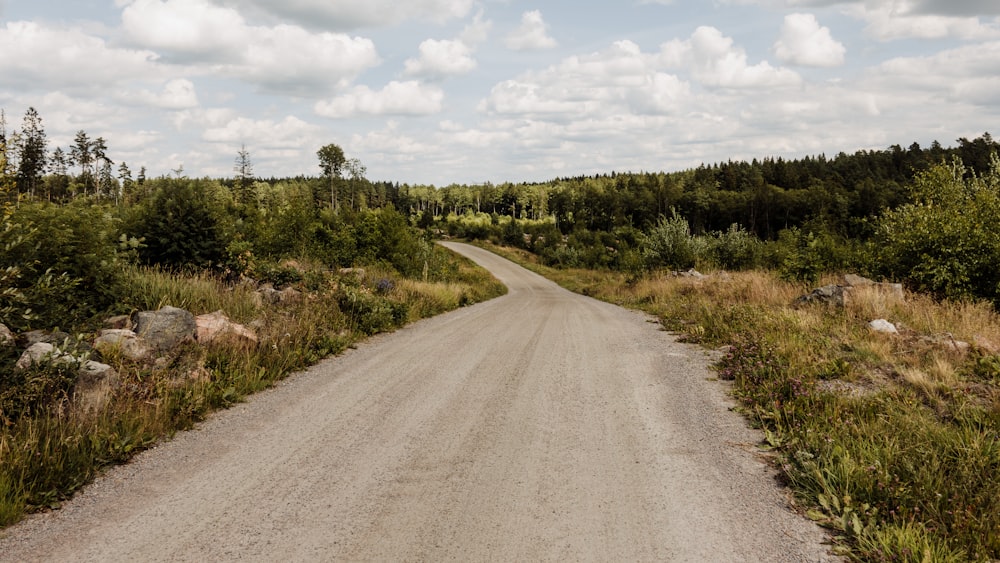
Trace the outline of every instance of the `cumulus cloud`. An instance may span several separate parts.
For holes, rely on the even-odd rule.
[[[734,45],[733,39],[725,36],[717,28],[703,26],[696,29],[689,40],[674,40],[664,44],[661,48],[661,59],[668,67],[688,69],[693,77],[703,85],[714,87],[733,88],[766,88],[795,86],[801,82],[801,78],[792,70],[772,67],[766,60],[751,66],[745,50]]]
[[[949,100],[953,102],[986,105],[994,105],[1000,97],[995,93],[996,77],[1000,75],[1000,40],[946,50],[929,56],[919,57],[900,57],[889,60],[872,69],[867,82],[882,90],[930,96],[939,104],[943,100]]]
[[[389,121],[383,129],[370,131],[364,134],[353,134],[349,144],[350,148],[356,151],[365,153],[375,160],[384,164],[396,164],[416,161],[418,155],[425,154],[432,150],[432,144],[420,141],[402,132],[397,121]]]
[[[544,21],[540,11],[535,10],[523,13],[520,26],[506,37],[504,45],[513,50],[539,50],[553,48],[558,43],[548,35],[548,26]]]
[[[689,85],[678,77],[658,70],[659,60],[656,55],[643,53],[638,45],[630,41],[618,41],[602,51],[586,55],[569,57],[541,72],[531,72],[496,84],[487,98],[481,102],[479,109],[490,114],[501,115],[520,115],[561,122],[578,121],[584,119],[600,119],[609,114],[661,114],[672,113],[694,100]]]
[[[821,27],[815,16],[811,14],[790,14],[785,17],[780,37],[774,46],[774,51],[777,57],[785,63],[802,66],[831,67],[843,65],[846,49],[843,44],[833,39],[829,28]]]
[[[158,51],[172,60],[243,79],[267,90],[311,95],[346,85],[362,71],[378,64],[379,59],[373,42],[369,39],[328,32],[311,32],[297,25],[279,24],[271,27],[251,26],[236,9],[216,5],[207,0],[135,0],[122,11],[122,27],[133,43]]]
[[[466,26],[457,39],[449,40],[441,40],[429,39],[422,42],[419,47],[419,57],[406,60],[404,64],[406,75],[435,79],[447,76],[465,74],[477,68],[477,63],[473,56],[476,46],[483,42],[487,39],[492,22],[483,20],[481,10],[475,17],[473,21]]]
[[[0,73],[4,87],[22,90],[33,90],[59,88],[98,92],[108,86],[127,80],[148,78],[164,72],[157,62],[158,56],[151,51],[116,48],[108,45],[103,39],[89,35],[78,29],[53,27],[33,22],[7,22],[0,30]]]
[[[325,86],[345,86],[362,71],[378,64],[379,60],[374,44],[370,39],[351,37],[343,34],[325,33],[312,33],[298,26],[280,25],[273,28],[262,28],[255,30],[256,38],[248,47],[241,63],[230,67],[229,71],[242,78],[260,85],[267,89],[304,94],[322,90]]]
[[[318,115],[331,118],[343,118],[361,115],[426,115],[441,112],[444,93],[440,88],[424,85],[416,81],[392,81],[381,90],[375,92],[366,86],[356,86],[347,93],[315,104],[314,110]]]
[[[249,30],[243,17],[235,10],[216,6],[204,0],[136,0],[124,8],[121,18],[123,30],[132,41],[144,47],[164,52],[179,60],[229,60],[240,55],[243,46],[249,42]]]
[[[351,30],[368,27],[384,27],[393,26],[409,20],[416,20],[440,23],[465,17],[473,7],[473,0],[408,0],[404,2],[393,0],[367,0],[363,2],[348,0],[213,0],[216,4],[244,8],[251,6],[264,13],[282,20],[291,20],[302,26],[315,29]]]
[[[466,44],[457,40],[438,40],[428,39],[421,43],[419,47],[420,56],[416,59],[408,59],[405,63],[405,71],[407,75],[414,76],[437,77],[451,75],[465,74],[476,68],[477,63],[471,56],[472,51]]]
[[[956,38],[967,40],[1000,37],[1000,21],[989,21],[989,16],[1000,16],[1000,3],[990,0],[894,0],[890,2],[885,0],[723,0],[731,4],[758,4],[771,7],[796,9],[840,6],[844,12],[867,23],[866,33],[877,40],[886,41],[911,38],[926,39]]]
[[[294,116],[288,116],[279,121],[265,119],[261,120],[256,120],[241,116],[229,120],[220,126],[206,128],[202,134],[202,139],[208,142],[217,143],[224,143],[235,146],[245,142],[249,139],[254,139],[257,148],[275,149],[280,148],[301,148],[306,140],[315,136],[322,130],[316,125],[308,123]]]
[[[163,87],[161,92],[154,92],[144,89],[137,92],[121,92],[117,97],[119,102],[127,104],[138,104],[170,110],[177,110],[193,108],[199,105],[195,87],[191,81],[186,79],[175,79],[167,82]]]

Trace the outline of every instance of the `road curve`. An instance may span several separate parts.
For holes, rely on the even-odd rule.
[[[733,412],[723,384],[712,380],[703,350],[679,343],[643,315],[571,293],[499,257],[468,245],[445,244],[485,266],[511,289],[506,296],[411,325],[317,365],[112,470],[56,512],[33,516],[0,534],[0,561],[805,561],[830,561],[820,529],[790,512],[771,472],[753,451],[760,438]]]

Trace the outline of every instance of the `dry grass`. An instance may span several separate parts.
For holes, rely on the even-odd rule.
[[[573,290],[657,315],[665,326],[690,341],[730,350],[719,364],[720,377],[734,380],[734,390],[751,422],[767,429],[770,446],[776,446],[785,477],[815,519],[835,531],[839,548],[856,561],[1000,561],[1000,354],[1000,315],[987,303],[942,303],[925,296],[906,293],[901,301],[893,291],[878,287],[853,288],[844,307],[819,304],[793,306],[794,299],[809,289],[781,281],[769,272],[747,272],[693,279],[654,273],[633,281],[618,273],[549,269],[536,264],[525,254],[499,251]],[[867,323],[883,318],[899,326],[899,335],[874,333]],[[829,276],[820,283],[842,283],[842,278]]]

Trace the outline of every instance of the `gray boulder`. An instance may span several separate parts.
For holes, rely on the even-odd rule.
[[[147,311],[136,313],[134,320],[135,327],[134,332],[141,338],[155,351],[159,353],[170,351],[182,343],[188,341],[195,341],[197,333],[197,325],[194,315],[185,310],[170,306],[166,306],[157,311]]]
[[[837,285],[834,284],[821,287],[814,290],[810,293],[797,298],[793,303],[799,305],[815,303],[821,303],[832,304],[838,306],[843,306],[845,301],[845,286]]]
[[[119,315],[106,319],[103,323],[106,328],[111,329],[131,329],[132,325],[130,317],[127,315]]]
[[[869,326],[873,331],[885,334],[899,334],[896,326],[890,322],[884,319],[878,319],[870,322]]]
[[[21,338],[25,347],[30,347],[35,344],[40,343],[45,343],[59,345],[71,338],[70,334],[60,331],[48,332],[40,330],[35,330],[21,334]]]
[[[113,393],[120,383],[119,375],[111,366],[94,361],[86,361],[81,365],[76,383],[74,387],[73,396],[74,403],[77,408],[84,411],[98,411],[104,408],[110,400]]]
[[[36,342],[27,348],[15,364],[15,369],[22,370],[30,368],[34,366],[49,363],[57,365],[69,365],[77,361],[72,355],[62,352],[50,343],[42,342]]]
[[[858,275],[852,274],[846,274],[844,277],[844,285],[852,287],[861,287],[873,285],[876,283],[872,280]]]
[[[289,287],[279,291],[268,285],[266,285],[259,289],[257,293],[260,297],[262,303],[285,305],[298,303],[302,301],[302,294],[296,289]]]
[[[105,355],[118,353],[130,360],[138,362],[144,362],[152,358],[152,351],[149,346],[132,331],[125,329],[105,329],[94,342],[93,347]]]
[[[16,341],[14,334],[9,330],[9,328],[2,324],[0,324],[0,348],[7,347],[11,347],[15,345]]]

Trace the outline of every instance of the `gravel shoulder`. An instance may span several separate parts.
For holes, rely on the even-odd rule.
[[[507,296],[420,322],[391,334],[378,336],[339,357],[328,359],[108,472],[58,511],[36,515],[0,533],[0,561],[334,561],[832,561],[822,530],[789,510],[787,499],[755,448],[761,437],[734,412],[724,384],[714,380],[704,350],[677,342],[648,317],[566,291],[541,277],[477,247],[445,243],[488,268],[511,289]]]

